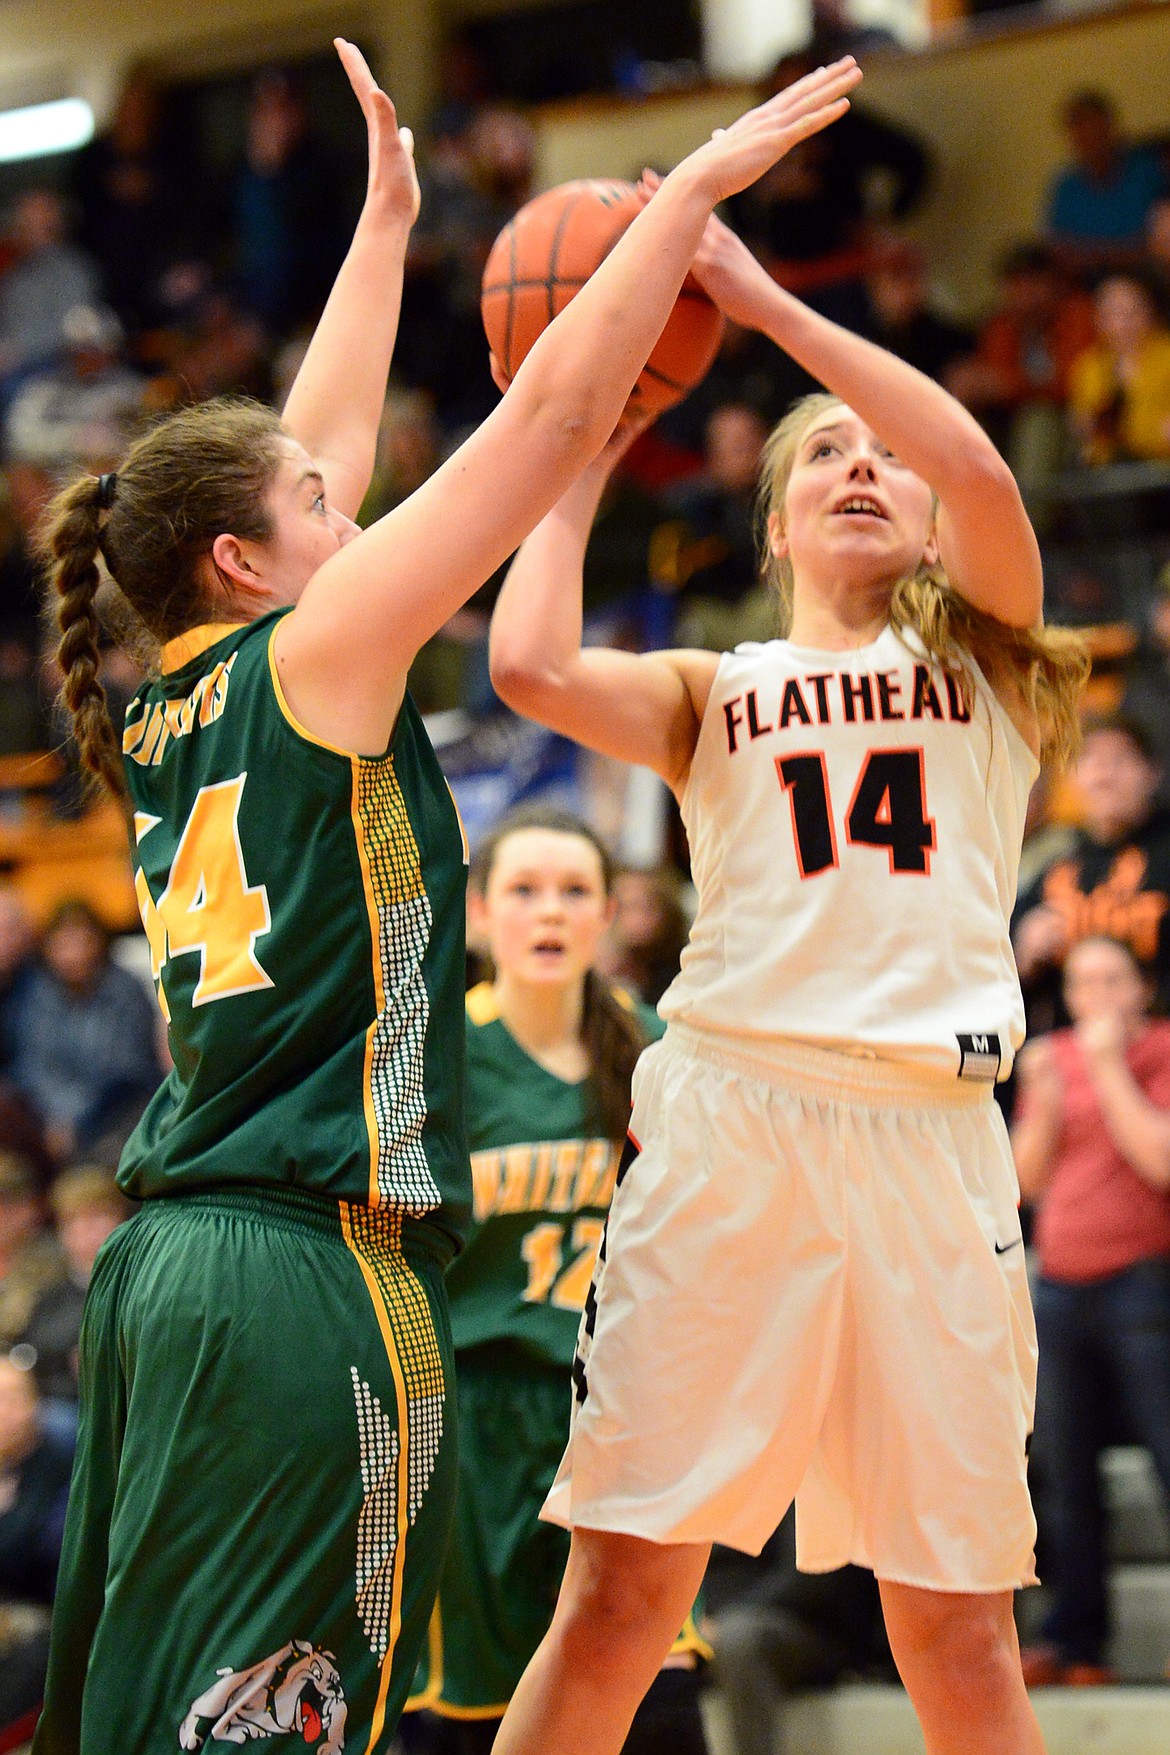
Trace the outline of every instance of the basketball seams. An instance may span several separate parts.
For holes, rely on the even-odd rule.
[[[539,196],[508,223],[492,248],[481,288],[481,305],[489,339],[498,338],[503,370],[509,382],[534,341],[606,259],[640,209],[634,184],[598,179],[582,179]],[[679,293],[674,311],[631,393],[631,404],[654,415],[678,401],[703,377],[717,350],[722,321],[702,289],[689,276]]]

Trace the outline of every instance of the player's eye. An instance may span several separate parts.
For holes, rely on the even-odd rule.
[[[816,460],[830,454],[835,450],[835,446],[827,439],[823,439],[816,442],[808,454],[811,460]]]
[[[326,502],[326,496],[324,490],[314,498],[312,505],[312,509],[323,514],[327,511]]]

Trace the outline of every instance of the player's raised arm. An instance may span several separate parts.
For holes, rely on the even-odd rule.
[[[792,146],[841,116],[861,72],[849,58],[802,80],[714,136],[674,170],[591,279],[533,346],[502,403],[450,460],[411,499],[324,563],[279,631],[276,650],[283,686],[298,717],[318,735],[369,752],[383,747],[398,708],[407,668],[419,648],[520,543],[615,429],[625,402],[673,306],[714,204],[758,177]]]
[[[490,638],[491,677],[495,690],[509,706],[585,746],[654,770],[676,788],[686,776],[717,662],[716,655],[704,652],[659,652],[643,655],[582,645],[583,562],[591,528],[607,479],[634,434],[619,434],[572,485],[521,546],[504,583],[493,615]]]
[[[1042,577],[1038,545],[1012,473],[977,421],[940,386],[894,355],[816,314],[776,284],[738,238],[716,219],[707,228],[694,265],[695,276],[731,320],[761,331],[852,409],[908,468],[924,479],[938,496],[937,534],[941,558],[951,583],[973,606],[1012,627],[1030,628],[1041,619]]]
[[[420,203],[410,130],[398,128],[394,105],[377,84],[357,46],[337,38],[334,44],[364,113],[368,135],[368,179],[365,200],[351,244],[283,411],[284,426],[310,453],[322,474],[329,501],[347,518],[355,517],[369,486],[388,375],[398,325],[407,240]]]

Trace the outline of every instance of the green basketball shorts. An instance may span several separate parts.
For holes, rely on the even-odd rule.
[[[569,1532],[539,1519],[540,1511],[561,1459],[567,1436],[572,1392],[569,1373],[518,1352],[486,1349],[458,1356],[459,1484],[455,1522],[425,1648],[407,1710],[428,1709],[448,1718],[499,1719],[550,1624],[569,1553]],[[691,1615],[674,1646],[674,1655],[711,1656]]]
[[[449,1249],[436,1233],[400,1214],[285,1190],[249,1189],[149,1201],[103,1248],[94,1273],[81,1335],[82,1410],[37,1755],[169,1755],[227,1744],[273,1743],[272,1755],[386,1751],[413,1677],[440,1575],[457,1485],[452,1353],[442,1274]]]

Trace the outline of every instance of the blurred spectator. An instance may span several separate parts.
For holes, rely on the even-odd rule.
[[[1022,896],[1059,859],[1070,854],[1075,844],[1075,831],[1071,823],[1052,821],[1051,811],[1055,776],[1051,765],[1044,764],[1029,794],[1025,817],[1024,834],[1019,866],[1017,890]]]
[[[10,380],[14,374],[51,360],[63,345],[66,315],[78,305],[94,305],[98,298],[98,273],[89,256],[67,238],[69,229],[65,203],[54,189],[34,187],[17,196],[10,224],[18,259],[0,283],[0,378]]]
[[[1170,194],[1161,197],[1151,204],[1147,217],[1145,245],[1148,264],[1156,276],[1161,293],[1165,296],[1170,289]]]
[[[617,873],[611,890],[615,911],[597,965],[609,979],[626,988],[644,1003],[654,1007],[678,972],[680,959],[690,927],[682,899],[678,874],[672,867],[663,866],[652,870],[627,869]]]
[[[866,331],[869,337],[934,380],[942,382],[950,365],[973,351],[974,339],[970,331],[932,309],[925,251],[913,240],[892,238],[879,244],[865,281],[869,318]]]
[[[80,210],[79,241],[90,253],[100,271],[103,297],[127,328],[134,332],[158,320],[158,290],[164,271],[177,256],[194,252],[201,246],[200,181],[181,160],[166,132],[164,98],[151,74],[139,68],[130,73],[121,89],[109,124],[75,157],[73,187]]]
[[[779,1740],[779,1713],[788,1697],[812,1689],[829,1687],[848,1676],[893,1681],[895,1673],[884,1628],[878,1584],[871,1572],[853,1565],[815,1576],[797,1572],[795,1560],[795,1514],[790,1511],[757,1559],[716,1548],[705,1587],[714,1651],[713,1677],[730,1715],[734,1755],[782,1755],[789,1747],[786,1739]]]
[[[9,1748],[28,1740],[42,1696],[48,1655],[48,1622],[60,1553],[72,1461],[72,1441],[42,1420],[40,1402],[32,1373],[0,1355],[0,1747]]]
[[[18,1041],[12,1076],[42,1116],[50,1148],[59,1161],[91,1147],[106,1134],[128,1131],[159,1082],[160,1071],[155,1044],[154,1008],[141,983],[110,960],[108,931],[86,903],[69,900],[58,907],[43,935],[41,959],[18,1015]]]
[[[191,262],[171,270],[165,278],[162,293],[166,322],[153,341],[158,371],[147,390],[147,404],[155,412],[222,394],[249,394],[265,400],[271,388],[266,336],[260,319],[244,309],[228,290],[217,283],[207,265]]]
[[[468,31],[456,29],[449,32],[440,47],[437,74],[438,95],[428,131],[431,143],[462,136],[491,97],[491,83],[487,65]]]
[[[0,1357],[0,1600],[51,1603],[56,1579],[72,1459],[72,1445],[50,1435],[43,1427],[35,1377],[9,1357]]]
[[[38,1177],[31,1161],[19,1153],[0,1148],[0,1353],[6,1352],[24,1329],[38,1298],[48,1287],[64,1278],[64,1263],[58,1245],[46,1226],[46,1215]]]
[[[411,235],[395,365],[407,383],[433,392],[441,424],[449,431],[477,422],[493,407],[498,395],[491,381],[479,307],[482,272],[497,234],[532,192],[536,140],[529,122],[514,110],[493,106],[475,110],[462,133],[443,138],[421,167],[422,207]]]
[[[442,460],[442,431],[437,420],[433,399],[424,391],[392,388],[387,397],[379,429],[373,476],[357,521],[364,526],[394,509],[428,479]]]
[[[8,1072],[15,1054],[17,1021],[34,976],[37,945],[34,925],[19,892],[9,885],[0,885],[0,1072]]]
[[[946,376],[946,387],[986,422],[1025,490],[1049,477],[1068,455],[1069,436],[1065,410],[1073,361],[1094,342],[1093,307],[1088,294],[1070,287],[1049,246],[1024,243],[1007,252],[1000,265],[997,305],[981,329],[974,356],[953,365]]]
[[[1049,235],[1063,263],[1076,273],[1133,264],[1141,251],[1150,205],[1166,190],[1163,172],[1155,153],[1125,144],[1112,98],[1099,90],[1083,90],[1066,99],[1060,113],[1072,161],[1055,176],[1049,190],[1047,219]]]
[[[674,515],[654,533],[649,566],[655,585],[677,594],[676,644],[724,651],[742,640],[768,638],[775,628],[775,605],[769,590],[760,580],[755,528],[755,496],[768,425],[757,411],[743,403],[728,403],[711,411],[705,427],[705,467],[700,477],[683,482],[663,496],[663,504]]]
[[[99,1249],[114,1229],[130,1215],[134,1208],[117,1187],[113,1170],[97,1165],[80,1165],[62,1172],[51,1185],[49,1200],[66,1269],[65,1277],[41,1293],[19,1338],[42,1395],[63,1401],[76,1402],[78,1393],[78,1344],[84,1300]]]
[[[827,66],[847,55],[853,55],[860,59],[878,51],[902,48],[901,42],[888,30],[871,24],[860,24],[852,14],[847,0],[812,0],[811,11],[812,34],[806,48],[814,58],[814,63]]]
[[[30,651],[35,648],[40,621],[36,574],[6,473],[0,473],[0,638],[16,638]]]
[[[1040,1266],[1035,1302],[1040,1349],[1034,1449],[1046,1486],[1037,1503],[1049,1601],[1040,1644],[1024,1653],[1026,1679],[1035,1684],[1108,1680],[1105,1524],[1098,1467],[1111,1408],[1119,1408],[1137,1440],[1147,1447],[1170,1504],[1170,1022],[1149,1020],[1152,987],[1126,942],[1090,935],[1069,951],[1064,974],[1065,999],[1074,1027],[1027,1045],[1020,1059],[1021,1096],[1011,1136],[1022,1194],[1039,1205],[1035,1236]]]
[[[1159,307],[1155,288],[1148,276],[1133,270],[1106,278],[1097,289],[1094,304],[1097,341],[1074,361],[1070,376],[1070,417],[1087,461],[1099,465],[1126,458],[1170,458],[1170,330]]]
[[[1148,608],[1148,620],[1136,659],[1130,665],[1121,705],[1123,715],[1138,722],[1149,734],[1154,754],[1162,770],[1164,792],[1170,773],[1170,564],[1163,569]]]
[[[331,152],[311,130],[303,94],[290,72],[273,67],[260,74],[253,84],[248,112],[245,154],[233,187],[234,254],[237,276],[246,305],[273,333],[283,334],[314,317],[324,303],[344,254],[348,235],[339,194],[339,173]]]
[[[1032,1035],[1061,1022],[1060,974],[1069,949],[1083,938],[1107,933],[1125,941],[1153,978],[1161,1005],[1170,997],[1170,813],[1155,803],[1162,774],[1144,727],[1118,713],[1087,722],[1075,777],[1083,814],[1071,851],[1053,862],[1019,895],[1012,937]]]
[[[118,317],[107,307],[77,306],[65,315],[62,352],[53,363],[28,375],[12,400],[5,423],[5,441],[9,457],[50,470],[62,478],[83,470],[99,474],[120,460],[143,410],[145,381],[124,362],[124,335]]]
[[[924,145],[914,136],[869,112],[863,104],[855,104],[833,127],[796,145],[768,172],[729,204],[737,230],[779,281],[831,317],[858,329],[864,325],[865,303],[861,280],[868,263],[869,222],[905,219],[919,203],[926,188],[930,161]],[[781,58],[768,81],[768,92],[779,92],[817,66],[817,55],[807,50]]]

